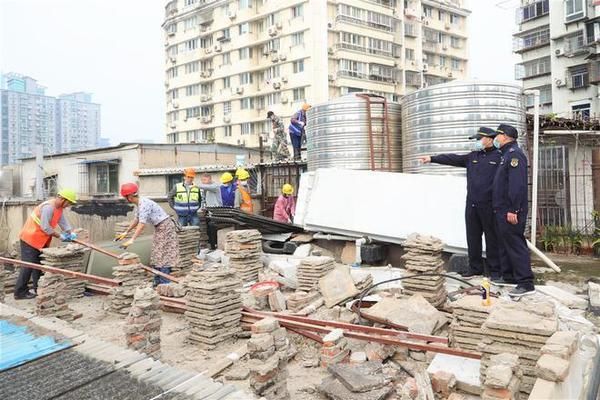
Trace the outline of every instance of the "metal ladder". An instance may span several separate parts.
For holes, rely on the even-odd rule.
[[[370,157],[370,169],[374,171],[392,171],[392,156],[391,149],[392,145],[391,140],[388,123],[388,110],[387,99],[383,96],[367,93],[361,93],[356,96],[362,98],[366,101],[367,111],[367,122]],[[381,113],[383,117],[374,117],[372,111],[372,106],[382,106]],[[381,133],[374,132],[373,125],[373,121],[381,121],[382,129]],[[381,139],[381,143],[380,150],[376,152],[375,147],[375,139]],[[379,160],[379,166],[376,165],[376,160]]]

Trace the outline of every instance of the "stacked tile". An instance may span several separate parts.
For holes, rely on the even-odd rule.
[[[558,322],[553,303],[529,303],[525,304],[512,302],[498,303],[493,309],[481,329],[483,337],[478,349],[482,353],[480,377],[482,382],[486,382],[487,370],[492,364],[491,356],[507,352],[517,354],[519,358],[519,367],[523,375],[521,380],[520,391],[523,398],[530,393],[536,378],[536,364],[541,355],[541,350],[548,339],[558,330]]]
[[[258,230],[250,229],[252,230],[239,230],[228,232],[226,236],[225,250],[225,254],[229,259],[229,265],[235,272],[238,277],[245,283],[258,281],[258,272],[262,269],[263,265],[260,259],[261,255],[261,244],[262,236]]]
[[[177,236],[179,251],[179,261],[177,265],[172,268],[171,275],[178,277],[187,275],[192,269],[193,265],[193,261],[198,253],[200,236],[200,232],[198,226],[187,226],[178,231]]]
[[[451,303],[452,313],[452,321],[449,332],[449,340],[451,346],[466,350],[478,351],[478,345],[484,337],[481,328],[494,306],[500,302],[500,299],[493,299],[492,306],[483,306],[481,297],[476,295],[466,295]]]
[[[189,341],[200,344],[207,349],[214,348],[217,344],[232,338],[242,330],[240,324],[242,303],[240,293],[241,283],[232,270],[220,264],[214,264],[202,270],[194,270],[187,276],[187,287],[188,291],[186,296],[187,304],[185,315],[190,327]]]
[[[70,243],[65,246],[53,247],[42,249],[41,259],[41,264],[57,268],[78,272],[84,272],[84,259],[89,250],[80,245]],[[66,295],[70,298],[83,296],[85,289],[85,281],[71,277],[65,277],[64,280],[66,284]]]
[[[71,321],[75,319],[75,312],[67,306],[66,297],[67,285],[63,276],[56,274],[47,273],[40,278],[38,283],[38,287],[36,299],[36,314],[42,316],[49,316],[59,318],[67,321]]]
[[[518,357],[516,354],[504,353],[490,357],[490,367],[488,368],[481,397],[482,400],[508,400],[520,398],[519,391],[522,374],[518,362]]]
[[[368,271],[364,271],[352,269],[351,268],[350,272],[355,285],[358,291],[362,292],[373,285],[373,278],[372,274]]]
[[[441,240],[431,236],[426,235],[412,234],[406,240],[404,244],[404,249],[408,252],[401,257],[406,261],[405,267],[409,274],[416,276],[402,280],[402,285],[405,293],[412,295],[418,293],[428,300],[434,307],[438,307],[445,303],[447,296],[444,277],[440,276],[418,276],[422,274],[443,273],[443,262],[441,255],[444,245]]]
[[[206,213],[205,211],[201,211],[200,216],[200,220],[198,228],[199,228],[199,246],[201,249],[205,248],[209,248],[208,238]]]
[[[0,302],[4,302],[5,294],[5,283],[6,279],[9,275],[5,268],[5,266],[0,264]]]
[[[122,282],[121,286],[111,288],[109,296],[110,303],[109,310],[119,314],[127,315],[131,307],[136,288],[148,282],[149,278],[145,271],[141,267],[139,257],[133,253],[126,252],[120,255],[119,264],[113,268],[112,274],[114,279]]]
[[[332,257],[322,256],[309,256],[302,260],[297,270],[298,285],[297,290],[305,291],[308,292],[312,290],[317,290],[319,279],[323,277],[335,267],[334,259]]]
[[[290,311],[295,313],[299,311],[321,297],[319,293],[315,291],[311,292],[296,291],[287,297],[287,306]]]
[[[135,290],[132,306],[126,319],[126,323],[124,327],[126,342],[128,348],[145,353],[156,358],[160,357],[160,330],[162,322],[160,312],[160,297],[156,291],[149,286],[144,287],[140,287]]]
[[[344,336],[342,329],[334,329],[323,338],[323,342],[321,350],[320,359],[321,367],[326,368],[330,365],[346,361],[350,356],[350,351],[347,340]]]
[[[289,346],[289,340],[285,329],[280,327],[278,321],[272,318],[265,318],[251,325],[252,335],[247,344],[248,352],[250,358],[249,363],[250,376],[249,380],[251,389],[258,395],[268,400],[277,400],[291,398],[287,389],[287,381],[288,373],[287,369]]]
[[[3,287],[2,292],[4,294],[12,294],[14,291],[15,285],[19,272],[20,268],[8,267],[4,264],[4,273],[0,275],[0,279],[2,287]]]

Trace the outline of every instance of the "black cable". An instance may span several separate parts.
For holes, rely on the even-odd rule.
[[[469,285],[469,287],[476,287],[471,283],[463,279],[447,274],[439,273],[424,273],[420,274],[417,274],[395,278],[380,282],[371,286],[367,288],[361,293],[358,304],[358,323],[361,324],[361,311],[363,298],[369,294],[373,288],[383,284],[401,280],[414,277],[431,276],[441,276],[453,279],[463,283]]]

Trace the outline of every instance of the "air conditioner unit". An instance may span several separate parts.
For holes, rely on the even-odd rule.
[[[229,10],[227,14],[230,19],[235,19],[236,17],[236,10]]]
[[[327,24],[328,28],[329,29],[333,28],[333,24],[330,22]]]
[[[270,54],[270,50],[269,50],[268,46],[263,46],[262,54],[265,56],[268,56]]]
[[[223,118],[223,122],[227,123],[231,122],[231,118],[230,115],[224,115]]]
[[[555,78],[555,83],[556,87],[562,87],[566,85],[566,80],[556,79]]]
[[[169,46],[169,42],[167,41],[165,41],[164,46],[167,47]]]
[[[276,22],[275,27],[278,29],[282,29],[282,23],[280,22]]]
[[[178,107],[179,109],[179,104],[177,102],[173,102],[172,104],[173,108],[177,109]]]
[[[166,34],[169,36],[174,36],[175,34],[175,32],[171,31],[170,31]]]
[[[277,90],[279,90],[281,87],[281,83],[279,82],[274,82],[273,84],[273,88]]]
[[[269,36],[276,36],[278,33],[277,28],[273,26],[268,28],[268,32]]]
[[[430,25],[429,24],[429,21],[428,20],[424,20],[423,24],[426,26]]]
[[[288,103],[288,98],[286,96],[282,96],[281,101],[282,104],[284,104]]]
[[[447,76],[450,78],[454,77],[453,76],[453,73],[451,72],[449,72]]]
[[[559,48],[555,50],[555,55],[558,56],[562,56],[566,53],[565,52],[563,48]]]
[[[200,27],[200,31],[203,32],[204,32],[208,31],[209,27],[210,26],[205,25],[201,25]]]
[[[429,65],[425,63],[422,68],[423,72],[427,72],[429,68]]]
[[[237,94],[242,94],[244,90],[244,88],[240,86],[241,87],[236,87],[235,91],[236,93]]]
[[[200,96],[200,100],[203,102],[207,102],[207,101],[211,100],[211,96],[205,94]]]
[[[220,52],[222,51],[222,47],[221,44],[215,44],[214,47],[214,51],[216,52]]]
[[[207,70],[200,72],[200,76],[203,78],[207,78],[211,76],[211,72]]]
[[[189,119],[188,118],[187,116],[183,118],[184,123],[185,122]]]
[[[334,49],[333,47],[329,47],[328,49],[328,53],[329,55],[333,55],[334,53]]]
[[[285,61],[287,58],[288,57],[284,54],[280,54],[279,56],[279,60],[281,61]]]
[[[274,62],[274,63],[279,61],[279,56],[277,54],[273,54],[271,58],[271,61]]]
[[[205,124],[210,123],[212,120],[212,116],[204,116],[201,118],[201,122]]]
[[[288,82],[288,78],[286,76],[282,76],[284,77],[281,77],[281,81],[282,83],[286,83]]]
[[[209,47],[205,49],[205,53],[208,54],[212,53],[212,49],[213,48]]]
[[[328,80],[330,81],[334,81],[335,79],[334,75],[333,74],[329,74],[328,76]]]
[[[445,50],[449,49],[448,48],[447,45],[443,45],[442,49]]]
[[[174,64],[176,63],[176,59],[175,57],[171,57],[170,60],[171,63]]]

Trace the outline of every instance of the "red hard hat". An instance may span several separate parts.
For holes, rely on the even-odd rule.
[[[139,189],[137,184],[133,183],[126,183],[122,185],[121,184],[120,192],[121,196],[125,197],[129,195],[135,194],[137,193]]]

